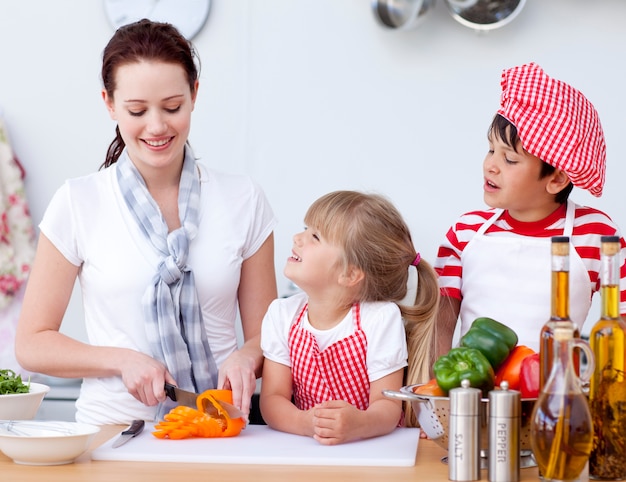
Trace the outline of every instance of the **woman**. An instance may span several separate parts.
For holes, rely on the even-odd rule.
[[[84,377],[78,402],[76,420],[95,424],[126,423],[134,419],[153,420],[166,412],[164,382],[197,392],[216,387],[232,388],[234,403],[247,414],[263,361],[259,344],[261,321],[270,302],[277,297],[273,252],[274,215],[261,190],[246,177],[217,173],[196,162],[188,142],[191,115],[197,97],[199,76],[194,49],[171,25],[143,20],[118,29],[103,52],[102,97],[112,119],[117,122],[116,135],[100,172],[66,182],[56,193],[43,218],[36,257],[28,284],[16,338],[16,356],[25,369],[58,377]],[[81,283],[88,345],[58,332],[77,276]],[[244,344],[238,348],[235,329],[238,308],[243,326]]]

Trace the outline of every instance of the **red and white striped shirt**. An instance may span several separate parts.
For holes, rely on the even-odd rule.
[[[621,244],[621,261],[620,276],[621,280],[620,313],[626,317],[626,243],[614,222],[603,212],[593,208],[582,206],[575,204],[575,217],[571,242],[587,268],[590,280],[590,295],[600,289],[599,271],[600,267],[600,240],[602,236],[619,236]],[[442,296],[447,296],[462,299],[461,290],[463,277],[462,252],[481,226],[493,215],[494,209],[473,211],[463,214],[449,230],[443,243],[439,248],[434,267],[439,276],[439,283]],[[523,222],[513,219],[506,210],[487,231],[485,235],[515,237],[519,236],[540,237],[562,236],[565,224],[566,207],[565,203],[545,219],[535,222]]]

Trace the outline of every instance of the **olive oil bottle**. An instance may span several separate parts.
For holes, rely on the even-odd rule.
[[[569,252],[570,248],[569,237],[565,236],[559,236],[551,238],[551,317],[544,325],[540,333],[540,389],[544,386],[550,374],[554,357],[554,332],[558,329],[571,329],[573,338],[580,338],[579,328],[571,321],[569,313]],[[574,371],[579,374],[579,356],[577,351],[574,355]]]
[[[626,480],[626,470],[626,324],[620,316],[620,253],[621,249],[619,237],[615,236],[601,237],[601,317],[592,328],[589,341],[595,360],[595,368],[590,381],[589,401],[593,424],[593,447],[589,461],[589,477],[599,480]]]
[[[530,421],[531,429],[531,445],[538,468],[544,482],[552,482],[578,481],[588,461],[592,447],[592,421],[587,399],[581,388],[581,379],[575,374],[573,356],[577,350],[581,350],[587,357],[588,363],[583,375],[586,379],[594,369],[593,354],[589,344],[579,338],[573,338],[571,328],[555,327],[553,334],[552,346],[554,358],[551,372],[534,406]]]

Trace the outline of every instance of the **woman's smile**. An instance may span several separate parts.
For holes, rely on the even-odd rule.
[[[159,149],[168,147],[171,143],[171,141],[176,137],[174,136],[168,136],[170,137],[159,139],[161,140],[147,139],[143,139],[143,142],[152,148]]]

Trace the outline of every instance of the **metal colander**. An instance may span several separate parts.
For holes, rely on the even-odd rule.
[[[450,405],[449,397],[417,395],[414,390],[421,385],[403,386],[399,391],[386,390],[382,392],[386,397],[410,402],[421,429],[425,432],[427,436],[444,449],[448,450],[448,424]],[[530,430],[531,415],[536,399],[522,399],[521,416],[520,447],[521,451],[531,451]],[[488,442],[489,400],[483,397],[480,410],[481,414],[481,450],[488,451]]]

